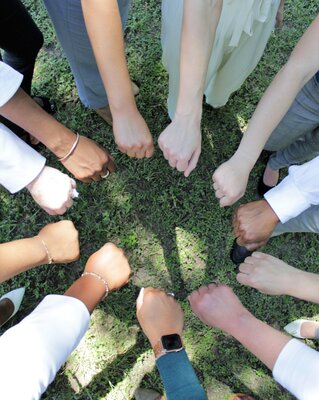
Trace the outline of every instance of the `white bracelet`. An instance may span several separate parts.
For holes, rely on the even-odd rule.
[[[75,141],[70,149],[65,156],[62,157],[57,160],[61,162],[64,161],[69,157],[71,156],[77,146],[79,142],[80,136],[77,132],[76,134],[76,138]]]
[[[48,260],[48,264],[52,264],[53,260],[53,259],[50,253],[46,244],[42,238],[38,235],[35,237],[38,237],[42,243],[43,246],[47,255]]]
[[[82,273],[81,277],[86,276],[93,276],[95,277],[102,282],[105,286],[105,294],[103,298],[104,299],[106,298],[109,292],[109,288],[108,284],[99,274],[92,272],[85,272],[83,273]]]

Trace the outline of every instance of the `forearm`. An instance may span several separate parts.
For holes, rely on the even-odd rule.
[[[248,125],[247,129],[235,154],[240,159],[244,158],[251,169],[252,169],[271,134],[288,110],[297,94],[303,85],[303,79],[297,77],[293,69],[287,65],[281,69],[266,91],[259,103]]]
[[[319,68],[319,58],[318,54],[319,48],[318,42],[316,38],[319,25],[318,16],[302,37],[293,51],[287,64],[280,70],[260,101],[249,123],[236,154],[245,158],[252,168],[259,156],[267,140],[286,113],[300,90],[311,78]]]
[[[228,332],[246,348],[252,353],[270,369],[272,370],[280,353],[290,340],[290,338],[284,334],[278,331],[256,318],[251,313],[245,313],[239,317],[238,323],[234,324],[233,328]]]
[[[48,114],[20,88],[13,97],[5,104],[0,109],[0,114],[17,125],[21,127],[44,144],[44,145],[58,157],[63,157],[73,144],[76,136],[72,132],[57,121]]]
[[[168,354],[159,358],[156,362],[157,367],[160,373],[168,400],[189,400],[193,399],[202,400],[207,400],[206,394],[200,384],[193,368],[188,358],[186,351],[184,350],[180,352]]]
[[[0,283],[5,281],[31,268],[44,264],[48,261],[48,256],[44,247],[39,237],[33,237],[14,241],[7,243],[0,244]]]
[[[136,107],[125,57],[124,42],[121,21],[117,0],[81,0],[86,26],[100,73],[107,93],[110,106],[112,112],[123,111],[121,110],[131,108],[135,109]]]
[[[199,0],[194,2],[193,0],[185,0],[184,2],[181,41],[180,72],[180,84],[177,108],[177,113],[181,115],[188,115],[196,110],[196,112],[201,118],[202,100],[209,61],[211,56],[215,35],[221,12],[223,0]]]
[[[317,274],[304,271],[296,269],[293,276],[294,280],[289,286],[288,290],[286,294],[303,300],[319,304],[319,275]]]

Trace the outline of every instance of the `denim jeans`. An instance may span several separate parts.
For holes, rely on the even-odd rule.
[[[74,76],[80,99],[85,106],[91,108],[100,108],[106,106],[108,102],[104,87],[95,59],[86,28],[80,0],[43,0],[56,31],[57,36],[67,58]],[[121,16],[123,29],[125,27],[130,4],[130,0],[118,0],[118,3]]]

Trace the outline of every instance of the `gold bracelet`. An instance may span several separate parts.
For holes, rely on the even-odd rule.
[[[38,237],[42,243],[43,246],[47,255],[48,260],[48,264],[52,264],[53,260],[53,259],[50,253],[46,244],[42,238],[41,239],[40,235],[35,236]]]
[[[79,142],[80,136],[77,132],[76,134],[76,138],[75,141],[70,149],[65,156],[62,157],[57,160],[61,162],[64,161],[69,157],[70,157],[76,148]]]
[[[98,274],[94,272],[85,272],[83,273],[82,273],[81,277],[88,276],[93,276],[95,277],[102,282],[105,286],[105,294],[103,298],[104,299],[106,298],[109,292],[109,287],[107,282]]]

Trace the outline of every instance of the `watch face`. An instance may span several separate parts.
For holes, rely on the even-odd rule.
[[[168,351],[173,350],[177,350],[182,348],[183,346],[180,336],[177,334],[170,334],[172,335],[168,335],[162,336],[161,340],[162,342],[163,348],[167,350]]]

